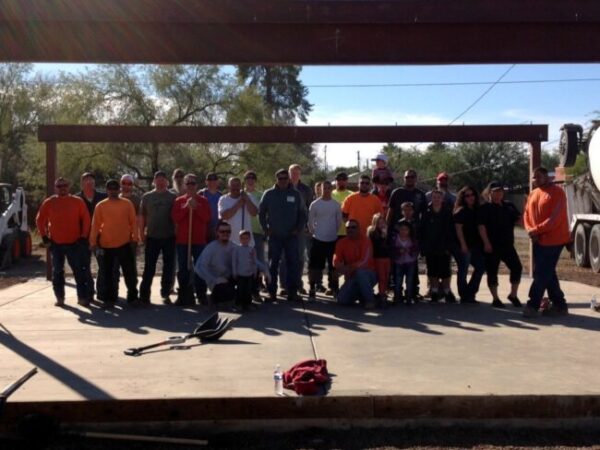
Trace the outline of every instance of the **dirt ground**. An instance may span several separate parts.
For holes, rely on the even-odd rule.
[[[38,277],[44,277],[46,273],[45,261],[46,255],[46,250],[39,245],[39,243],[35,243],[32,256],[26,259],[22,259],[7,270],[0,273],[0,289],[19,283],[26,282],[29,278]],[[600,274],[595,273],[589,268],[581,268],[576,266],[574,259],[571,258],[568,251],[564,250],[562,254],[558,267],[559,280],[573,281],[592,286],[600,287]],[[529,270],[529,241],[523,229],[515,229],[516,241],[516,247],[521,259],[524,269],[525,275]],[[141,274],[143,269],[143,255],[138,249],[138,273]],[[500,273],[509,273],[501,263]],[[425,268],[423,262],[420,272],[423,273]],[[93,261],[92,268],[96,271],[95,261]],[[160,258],[159,263],[158,272],[160,272]],[[69,271],[68,266],[65,271]]]

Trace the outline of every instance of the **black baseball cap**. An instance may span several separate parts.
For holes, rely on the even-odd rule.
[[[336,173],[335,180],[348,180],[348,176],[347,173],[343,172]]]
[[[206,180],[209,181],[213,181],[218,180],[218,175],[214,172],[209,172],[206,176]]]
[[[503,190],[504,188],[504,186],[498,181],[493,181],[489,184],[488,188],[490,191],[499,190]]]
[[[163,170],[159,170],[154,173],[154,178],[161,177],[168,178],[167,174]]]
[[[114,179],[110,179],[106,182],[106,186],[105,184],[107,190],[119,190],[120,188],[120,182]]]

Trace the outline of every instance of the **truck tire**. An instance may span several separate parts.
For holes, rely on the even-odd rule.
[[[590,229],[590,225],[581,223],[577,225],[574,237],[574,258],[577,266],[582,267],[590,267],[589,243]]]
[[[561,133],[559,143],[559,165],[562,167],[571,167],[575,164],[577,156],[579,152],[579,137],[583,131],[580,125],[566,124],[561,127]]]
[[[592,227],[590,234],[589,241],[589,257],[591,268],[595,273],[600,273],[600,224],[597,224]]]

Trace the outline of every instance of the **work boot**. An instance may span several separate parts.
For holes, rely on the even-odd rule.
[[[501,309],[507,307],[498,299],[494,299],[492,303],[492,307]]]
[[[540,316],[540,315],[539,311],[527,305],[523,308],[522,315],[525,318],[535,318]]]
[[[444,294],[445,300],[445,302],[450,304],[454,304],[457,302],[456,299],[455,295],[451,292],[453,291],[448,291],[448,292]]]
[[[57,297],[55,302],[54,306],[59,307],[63,307],[65,303],[65,301],[64,297]]]
[[[85,307],[89,307],[90,303],[90,301],[89,299],[79,298],[77,303],[80,305]]]
[[[568,309],[569,308],[565,306],[561,307],[557,307],[553,303],[549,308],[542,310],[541,315],[544,317],[561,317],[566,316],[569,314]]]
[[[520,300],[517,296],[513,296],[509,295],[507,298],[512,304],[513,306],[518,307],[522,307],[522,304]]]

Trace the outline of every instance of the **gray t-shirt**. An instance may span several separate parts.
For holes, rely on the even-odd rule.
[[[171,217],[171,210],[176,197],[174,193],[168,191],[160,192],[153,190],[143,195],[140,204],[140,214],[144,217],[147,231],[146,235],[151,238],[158,239],[163,239],[175,236],[175,227]]]
[[[235,245],[233,250],[232,267],[232,272],[233,276],[254,276],[258,270],[265,272],[269,269],[265,265],[256,258],[256,251],[254,247],[250,246]]]
[[[195,266],[195,271],[197,275],[205,281],[210,289],[214,289],[217,279],[222,278],[229,279],[232,274],[232,261],[235,245],[230,242],[223,244],[216,239],[206,246],[197,260]]]
[[[337,240],[337,233],[342,221],[342,216],[340,204],[332,198],[330,200],[326,200],[319,198],[311,203],[309,210],[308,226],[309,230],[317,240],[324,242],[332,242]]]

